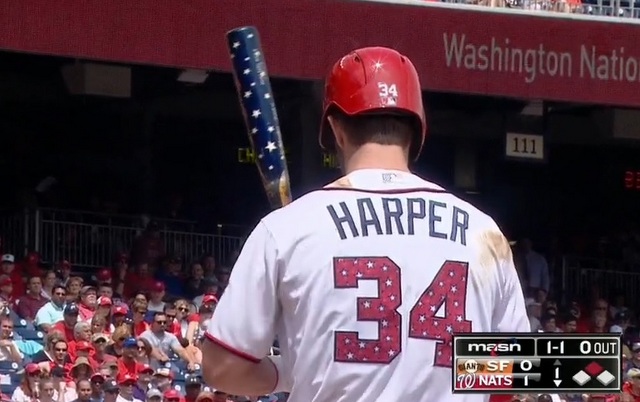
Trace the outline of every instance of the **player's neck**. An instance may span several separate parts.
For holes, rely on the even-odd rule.
[[[366,144],[359,147],[345,157],[344,164],[344,173],[348,174],[354,171],[364,169],[378,169],[404,171],[409,172],[407,152],[401,146],[373,144]]]

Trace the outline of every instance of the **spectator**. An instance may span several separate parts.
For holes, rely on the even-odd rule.
[[[16,344],[12,339],[13,331],[13,321],[8,317],[2,317],[0,320],[0,361],[12,361],[18,363],[22,361],[23,357]]]
[[[0,260],[1,267],[1,273],[10,277],[11,279],[12,287],[11,300],[15,300],[21,296],[25,294],[25,288],[22,273],[16,268],[14,255],[10,254],[3,254]]]
[[[107,324],[107,321],[104,316],[96,314],[92,319],[91,322],[91,330],[93,334],[97,334],[99,333],[106,334],[111,334],[110,325]]]
[[[88,358],[84,356],[80,356],[75,359],[73,366],[72,365],[70,372],[70,376],[78,383],[79,381],[86,380],[88,381],[93,374],[93,369],[91,364]],[[89,394],[90,392],[90,383],[89,386]]]
[[[162,272],[157,276],[160,281],[164,283],[167,293],[172,297],[183,297],[185,284],[182,274],[182,260],[178,257],[168,257],[162,267]]]
[[[93,358],[97,363],[101,365],[108,362],[113,361],[117,361],[116,357],[107,353],[106,354],[106,349],[108,341],[108,336],[102,333],[95,333],[92,337],[92,344],[94,352]]]
[[[148,311],[147,302],[137,301],[132,304],[133,318],[133,335],[138,336],[150,328],[145,319]]]
[[[128,272],[126,277],[123,292],[126,297],[137,296],[136,292],[138,292],[142,289],[146,291],[151,289],[156,281],[153,276],[150,270],[149,265],[145,263],[141,263],[136,266],[136,272]]]
[[[161,402],[163,393],[158,389],[154,388],[151,388],[146,394],[146,401],[149,402]]]
[[[63,366],[64,365],[70,362],[67,352],[68,350],[67,343],[64,337],[64,333],[57,331],[51,331],[44,337],[44,349],[33,356],[32,361],[35,363],[48,362],[52,362]]]
[[[577,319],[574,315],[570,314],[568,314],[565,319],[564,322],[564,328],[563,332],[569,333],[573,333],[577,332]]]
[[[63,311],[63,319],[54,324],[51,329],[53,330],[62,332],[65,336],[65,339],[69,342],[75,340],[74,328],[78,321],[79,313],[79,309],[77,305],[73,303],[66,305]]]
[[[103,392],[102,388],[106,380],[102,374],[98,373],[94,373],[90,378],[91,390],[90,402],[100,402],[103,400],[103,396],[104,392]]]
[[[111,300],[114,305],[113,298],[114,294],[112,285],[107,283],[100,283],[98,287],[98,295],[99,299],[105,298]]]
[[[215,259],[213,255],[206,255],[202,258],[201,262],[204,272],[204,278],[207,279],[214,279],[215,277],[216,265]]]
[[[541,328],[540,318],[542,313],[541,304],[533,299],[531,298],[526,301],[528,316],[530,322],[531,332],[538,332]]]
[[[165,302],[163,301],[165,294],[165,284],[161,281],[156,281],[150,290],[150,296],[147,308],[149,311],[156,312],[164,312]]]
[[[61,260],[56,264],[55,269],[57,271],[59,279],[59,283],[63,286],[67,287],[71,278],[72,264],[67,260]]]
[[[154,374],[152,382],[155,387],[161,391],[164,392],[170,389],[172,384],[173,376],[172,371],[168,368],[163,367],[157,369]]]
[[[150,365],[146,364],[142,364],[139,368],[138,373],[138,382],[135,390],[134,391],[134,397],[141,399],[145,399],[145,392],[151,388],[151,383],[153,378],[154,370]]]
[[[57,393],[54,385],[54,381],[50,379],[43,379],[39,385],[39,397],[38,402],[59,402]]]
[[[203,305],[205,296],[210,298],[208,299],[212,302],[213,299],[211,299],[212,295],[216,300],[215,303],[217,303],[217,297],[219,290],[218,282],[212,281],[207,281],[205,287],[205,293],[194,298],[193,301],[194,305],[199,309]]]
[[[75,359],[77,350],[76,348],[79,343],[85,344],[90,342],[92,336],[90,323],[84,322],[77,322],[75,326],[74,325],[73,336],[74,340],[68,342],[69,349],[69,353],[72,359]]]
[[[595,310],[592,315],[592,322],[591,328],[589,332],[594,333],[608,333],[607,322],[607,314],[606,310],[604,311],[599,310]]]
[[[124,341],[131,337],[131,333],[130,328],[126,325],[122,325],[115,329],[112,335],[112,339],[113,343],[107,346],[104,352],[117,358],[121,357],[123,354],[124,345]]]
[[[104,267],[97,272],[94,278],[96,282],[100,285],[111,285],[112,281],[112,273],[110,268]]]
[[[25,374],[19,386],[14,391],[11,397],[11,402],[31,402],[39,397],[38,392],[37,394],[39,378],[41,374],[41,368],[36,364],[30,363],[25,366]]]
[[[621,310],[623,309],[617,311],[615,315],[613,320],[613,324],[610,328],[609,332],[616,333],[625,334],[630,325],[630,319],[629,315],[628,310]]]
[[[163,400],[166,402],[181,402],[183,398],[182,397],[182,396],[178,391],[173,389],[169,389],[169,390],[163,392]]]
[[[554,315],[548,314],[546,314],[542,316],[540,321],[541,325],[541,330],[540,332],[550,333],[559,332],[557,327],[556,324],[556,319]]]
[[[115,305],[112,309],[111,319],[113,330],[114,330],[118,327],[123,325],[127,325],[126,319],[128,313],[128,309],[126,305]]]
[[[104,396],[103,402],[114,402],[118,401],[119,389],[117,381],[113,379],[109,379],[105,381],[102,387],[103,393],[104,391],[103,398]]]
[[[135,239],[132,247],[131,256],[134,263],[137,264],[145,263],[155,266],[159,266],[162,258],[165,254],[165,244],[161,237],[160,228],[158,222],[153,220],[148,223],[145,231],[139,237]]]
[[[40,277],[29,277],[28,288],[29,290],[27,294],[19,298],[16,302],[16,306],[15,310],[17,314],[28,322],[34,322],[37,312],[49,301],[41,295],[42,287],[42,281]]]
[[[196,262],[191,265],[190,270],[190,276],[185,285],[185,294],[188,298],[192,299],[206,292],[205,285],[205,281],[204,270],[201,264]]]
[[[640,369],[632,368],[626,372],[626,377],[627,379],[624,383],[622,389],[623,396],[632,401],[640,401]]]
[[[118,373],[121,375],[127,374],[133,376],[137,375],[138,369],[140,366],[136,359],[138,350],[137,349],[137,343],[135,338],[128,338],[122,342],[122,354],[118,361]]]
[[[165,363],[170,360],[169,356],[175,353],[182,359],[188,362],[188,370],[195,370],[195,364],[192,357],[187,353],[178,340],[176,336],[166,331],[167,318],[165,314],[156,312],[154,318],[151,328],[140,335],[143,338],[147,339],[153,348],[151,356],[152,356],[152,364]]]
[[[54,270],[50,270],[45,272],[43,276],[42,296],[47,299],[51,299],[52,297],[54,288],[57,284],[58,279],[56,274]]]
[[[195,402],[202,389],[202,380],[198,376],[192,375],[188,375],[185,380],[185,402]]]
[[[137,353],[136,360],[142,364],[149,365],[151,361],[151,354],[153,349],[151,345],[147,339],[140,337],[136,338],[137,344]]]
[[[63,314],[66,295],[66,291],[64,287],[60,285],[54,285],[51,291],[50,301],[38,310],[35,317],[34,325],[40,329],[46,332],[56,323],[64,319],[64,314]]]
[[[10,276],[3,273],[0,277],[0,300],[13,305],[14,300],[13,297],[13,282]]]
[[[116,400],[119,402],[143,402],[138,399],[134,398],[133,394],[134,388],[137,382],[137,375],[133,374],[119,374],[118,377],[119,395]]]
[[[170,328],[172,328],[171,332],[179,338],[186,338],[188,331],[189,325],[194,321],[197,328],[198,320],[197,315],[191,314],[188,301],[184,299],[180,299],[174,302],[175,314],[176,314],[174,322]]]
[[[68,303],[77,303],[80,298],[80,293],[84,282],[82,278],[73,276],[75,277],[70,277],[66,284],[67,300]]]
[[[80,301],[78,305],[80,319],[83,321],[91,321],[96,311],[97,305],[97,289],[93,286],[85,286],[81,288],[80,295]]]
[[[75,377],[73,378],[78,378],[76,385],[77,398],[74,402],[91,402],[92,392],[92,388],[91,383],[88,378],[83,378]],[[77,366],[80,367],[82,366]]]
[[[523,239],[521,244],[523,255],[524,269],[524,273],[527,283],[528,289],[542,289],[548,294],[550,286],[550,279],[547,261],[543,255],[534,251],[532,243],[529,239]]]

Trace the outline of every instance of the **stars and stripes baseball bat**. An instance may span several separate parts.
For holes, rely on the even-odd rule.
[[[278,118],[265,60],[257,28],[250,26],[236,28],[230,31],[226,35],[232,63],[232,70],[252,149],[256,156],[256,164],[270,204],[275,209],[291,203],[291,196],[289,176]]]

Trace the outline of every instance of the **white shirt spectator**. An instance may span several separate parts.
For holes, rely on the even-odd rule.
[[[64,306],[56,306],[52,301],[48,302],[42,307],[37,311],[36,316],[34,320],[34,325],[39,326],[44,324],[47,325],[52,325],[62,320],[63,320],[63,314]]]

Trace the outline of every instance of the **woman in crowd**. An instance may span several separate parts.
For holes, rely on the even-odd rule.
[[[81,380],[89,380],[93,373],[93,369],[90,363],[88,358],[83,356],[79,356],[75,361],[70,371],[70,376],[77,382]]]
[[[66,297],[68,303],[73,303],[79,301],[80,291],[82,288],[84,282],[81,277],[71,277],[68,281],[66,287]]]
[[[57,391],[55,387],[54,381],[49,378],[41,379],[39,386],[39,397],[38,402],[58,402],[58,395]]]
[[[11,402],[32,402],[39,397],[39,383],[41,372],[40,367],[34,363],[30,363],[25,366],[25,374],[19,386],[14,391],[11,397]]]
[[[53,288],[57,283],[57,276],[54,270],[49,270],[43,275],[42,282],[42,288],[41,292],[42,296],[48,299],[51,299]]]
[[[150,343],[147,339],[140,337],[136,338],[137,346],[137,350],[138,350],[136,359],[139,363],[148,365],[150,362],[150,356],[152,351],[152,347]]]
[[[105,352],[110,355],[118,357],[118,358],[122,356],[123,352],[123,342],[131,336],[131,332],[128,325],[122,325],[115,329],[112,335],[112,343],[106,347]]]
[[[98,314],[93,316],[91,323],[91,330],[92,334],[99,334],[97,333],[109,334],[112,332],[107,323],[105,316]]]
[[[191,304],[185,299],[180,299],[176,301],[175,300],[174,304],[176,311],[175,324],[172,328],[172,333],[179,338],[186,338],[189,331],[190,325],[192,328],[192,333],[197,326],[198,321],[197,319],[197,315],[192,314]]]
[[[114,330],[111,324],[112,304],[112,300],[108,297],[100,296],[97,301],[97,306],[96,313],[94,317],[98,316],[103,318],[105,323],[105,328],[104,326],[103,332],[109,334]]]

